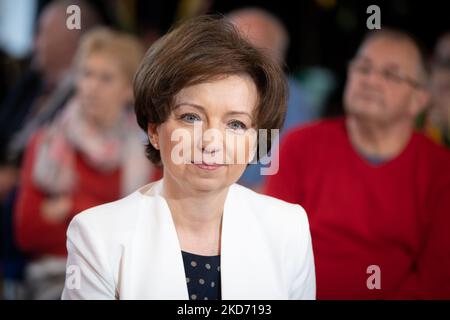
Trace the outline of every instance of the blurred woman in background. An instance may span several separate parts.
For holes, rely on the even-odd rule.
[[[77,85],[75,97],[69,101],[62,112],[50,126],[38,132],[32,139],[26,151],[15,215],[17,240],[20,247],[31,256],[33,262],[29,264],[26,273],[26,283],[30,298],[43,299],[60,298],[64,283],[66,256],[66,232],[68,224],[75,214],[93,206],[116,200],[151,180],[154,171],[146,160],[139,134],[139,129],[133,116],[131,105],[133,99],[132,78],[143,55],[143,49],[138,40],[131,36],[104,28],[89,32],[83,39],[77,53],[75,64],[75,71],[77,75]]]

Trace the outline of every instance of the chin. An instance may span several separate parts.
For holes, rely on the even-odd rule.
[[[196,178],[197,179],[193,179],[186,184],[186,188],[191,191],[193,191],[201,193],[205,193],[223,190],[223,189],[227,187],[227,186],[223,184],[223,181],[216,181],[203,179],[203,180]]]
[[[355,105],[346,109],[346,113],[354,115],[360,118],[370,119],[374,119],[378,118],[382,115],[383,111],[381,107],[377,104],[366,104],[362,105]]]
[[[171,175],[183,189],[192,191],[205,192],[219,191],[228,187],[237,181],[242,173],[232,170],[228,167],[223,167],[213,171],[202,170],[198,168],[193,167],[193,165],[187,165],[182,170],[175,168],[179,170],[168,170],[172,172]]]

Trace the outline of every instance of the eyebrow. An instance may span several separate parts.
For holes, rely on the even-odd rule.
[[[397,64],[393,63],[390,63],[386,64],[386,69],[394,69],[396,71],[400,71],[404,68],[402,68]]]
[[[173,110],[175,110],[180,107],[180,106],[185,105],[193,107],[206,114],[206,111],[204,107],[203,106],[192,103],[185,102],[181,102],[181,103],[176,104]],[[253,123],[253,119],[252,115],[247,112],[241,111],[230,111],[226,113],[228,114],[226,115],[245,115],[249,117],[252,121]]]

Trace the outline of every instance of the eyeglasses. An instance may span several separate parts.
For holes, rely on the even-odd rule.
[[[419,81],[405,75],[402,75],[397,72],[387,69],[380,69],[378,70],[367,62],[362,61],[358,60],[352,60],[349,64],[349,71],[356,74],[361,75],[367,76],[374,72],[379,73],[382,77],[387,83],[398,84],[406,83],[410,85],[415,88],[419,88],[423,86]]]

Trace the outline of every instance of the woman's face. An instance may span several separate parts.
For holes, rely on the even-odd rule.
[[[250,77],[244,75],[240,76],[234,75],[184,88],[175,96],[173,109],[167,121],[155,128],[149,125],[149,135],[153,144],[157,143],[164,168],[165,182],[177,185],[177,189],[183,189],[189,191],[218,191],[227,187],[237,181],[241,176],[252,156],[257,140],[255,126],[254,111],[257,104],[258,96],[256,86]]]
[[[77,94],[84,114],[93,122],[102,127],[109,127],[116,124],[127,102],[131,100],[132,94],[131,85],[120,68],[119,64],[115,59],[104,53],[93,53],[87,57],[80,67],[77,83]]]

